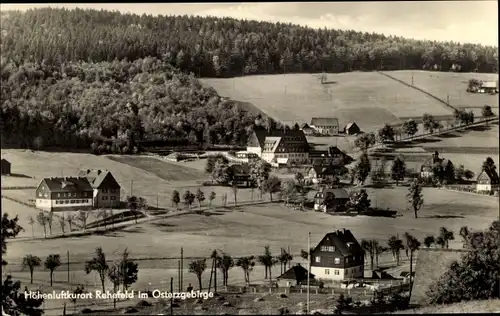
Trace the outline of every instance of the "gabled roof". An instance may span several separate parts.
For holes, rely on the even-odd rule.
[[[305,133],[301,130],[287,130],[286,132],[280,129],[276,129],[268,131],[266,128],[260,126],[258,127],[254,127],[253,132],[255,135],[258,141],[261,148],[264,146],[264,143],[267,137],[281,137],[285,136],[300,137],[305,140],[306,140]]]
[[[356,126],[358,125],[354,122],[352,122],[346,125],[346,129],[350,129],[352,126]]]
[[[302,123],[300,126],[301,129],[308,128],[312,128],[306,123]]]
[[[93,188],[99,188],[108,175],[112,176],[110,171],[105,169],[87,169],[85,170],[81,170],[78,175],[80,177],[86,177]]]
[[[52,192],[76,192],[89,191],[93,191],[92,187],[89,182],[87,178],[83,177],[56,177],[52,178],[43,178],[39,186],[44,182],[48,188]]]
[[[490,180],[494,181],[499,180],[499,177],[496,171],[497,170],[484,169],[486,170],[482,170],[480,174],[479,174],[477,178],[479,179],[484,173]]]
[[[333,193],[334,197],[337,199],[349,199],[349,193],[344,189],[339,188],[335,188],[331,189],[332,188],[327,188],[316,192],[319,193],[323,193],[325,197],[327,193]]]
[[[281,275],[277,277],[277,279],[294,280],[301,282],[300,281],[307,279],[307,276],[308,270],[300,265],[299,263],[291,268]],[[312,279],[316,276],[310,272],[309,275],[310,279]]]
[[[310,125],[317,126],[326,126],[337,127],[339,126],[338,119],[336,118],[323,118],[315,117],[311,119],[311,121]]]
[[[250,169],[248,164],[234,164],[230,166],[230,167],[234,173],[234,174],[241,175],[250,175]]]
[[[317,173],[315,174],[333,175],[335,174],[335,168],[334,168],[331,166],[325,166],[317,165],[313,165],[310,170],[313,170]]]
[[[364,253],[364,251],[350,230],[346,229],[342,229],[344,230],[339,230],[326,234],[323,238],[314,249],[314,253],[324,243],[333,244],[343,256],[348,256],[356,254],[361,252]]]
[[[2,157],[1,162],[5,162],[10,163],[9,161],[3,158]]]

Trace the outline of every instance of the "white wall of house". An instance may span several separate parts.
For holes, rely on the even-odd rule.
[[[492,189],[492,188],[491,184],[477,184],[476,187],[476,191],[491,191]]]
[[[247,147],[247,151],[253,153],[257,154],[260,158],[262,154],[262,152],[261,147]]]
[[[75,208],[88,207],[92,207],[92,199],[88,198],[75,198],[73,199],[59,200],[41,199],[36,199],[35,204],[36,207],[41,209],[48,210],[55,210],[65,208]],[[72,204],[71,201],[76,201]],[[69,203],[63,203],[67,201]]]
[[[311,267],[311,273],[314,274],[316,279],[341,281],[355,278],[364,278],[364,269],[362,265],[356,266],[343,269],[327,267],[314,267],[316,266]]]

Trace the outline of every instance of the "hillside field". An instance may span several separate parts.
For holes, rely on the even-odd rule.
[[[305,122],[309,123],[312,117],[338,117],[341,129],[350,122],[355,121],[363,131],[369,131],[386,123],[396,124],[403,118],[415,117],[420,118],[423,113],[428,113],[438,117],[447,117],[452,114],[450,110],[434,99],[418,91],[375,72],[350,72],[352,73],[328,74],[327,84],[321,84],[318,75],[306,74],[266,75],[250,76],[228,79],[201,79],[205,85],[214,87],[220,95],[236,100],[250,103],[260,110],[280,121],[288,122]]]
[[[399,71],[388,71],[386,73],[411,85],[413,75],[413,84],[418,87],[447,102],[447,96],[449,96],[449,101],[451,105],[455,107],[468,109],[481,108],[486,104],[491,106],[494,112],[498,115],[499,100],[497,95],[467,93],[466,91],[469,79],[476,79],[486,81],[499,81],[499,74],[469,73],[439,72],[422,71],[420,70],[413,71],[405,70]],[[474,114],[479,114],[480,111]]]

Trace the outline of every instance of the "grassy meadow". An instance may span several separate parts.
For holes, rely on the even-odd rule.
[[[480,94],[468,93],[466,91],[469,79],[476,79],[486,81],[499,81],[498,74],[470,73],[438,72],[434,72],[418,70],[414,71],[404,70],[399,71],[388,71],[386,73],[411,85],[413,75],[413,84],[418,87],[447,102],[448,95],[450,104],[455,107],[469,109],[480,108],[486,104],[490,105],[498,116],[498,110],[499,104],[498,95]]]
[[[328,74],[328,84],[321,84],[317,75],[307,74],[298,74],[251,76],[227,79],[201,79],[205,85],[214,87],[220,95],[236,100],[250,103],[263,112],[279,120],[287,122],[310,122],[311,117],[338,117],[341,129],[350,122],[354,120],[363,131],[370,131],[387,123],[398,123],[400,118],[416,117],[420,118],[423,113],[428,113],[437,116],[448,116],[453,113],[436,100],[418,91],[375,72],[352,72],[350,73]]]

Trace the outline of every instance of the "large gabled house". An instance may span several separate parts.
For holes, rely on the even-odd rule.
[[[494,170],[493,170],[488,169],[484,170],[478,175],[476,183],[476,191],[479,192],[489,192],[498,191],[499,189],[499,177],[496,171]]]
[[[365,253],[360,245],[350,230],[343,229],[326,234],[322,240],[318,244],[311,252],[311,272],[315,275],[316,279],[328,281],[331,280],[339,281],[351,279],[358,279],[364,277],[364,259]]]
[[[425,161],[422,165],[420,171],[420,178],[426,181],[429,181],[435,177],[441,176],[444,180],[450,181],[454,180],[454,167],[452,162],[448,159],[440,158],[437,150],[432,156],[432,157]],[[440,171],[441,175],[435,173]]]
[[[232,177],[232,179],[230,185],[232,185],[240,187],[249,187],[253,186],[254,183],[251,177],[249,164],[244,163],[246,164],[235,164],[230,166]]]
[[[247,152],[255,153],[265,161],[278,165],[294,163],[303,163],[307,162],[309,147],[306,136],[302,130],[268,130],[261,127],[256,127],[250,136],[247,147]]]
[[[93,205],[93,189],[86,177],[54,177],[42,179],[35,192],[35,207],[48,211],[66,211],[87,210],[91,210]]]
[[[318,133],[324,135],[337,135],[339,132],[339,123],[337,118],[313,117],[311,120],[310,126]]]
[[[321,188],[314,196],[314,210],[326,212],[333,211],[337,211],[341,210],[346,206],[350,199],[349,194],[345,189],[338,188],[334,189],[325,188]],[[324,202],[328,194],[333,194],[334,200],[329,210]]]
[[[93,190],[93,208],[116,208],[120,206],[120,192],[121,188],[120,186],[109,170],[93,169],[86,169],[79,172],[78,176],[86,178],[90,184]]]

